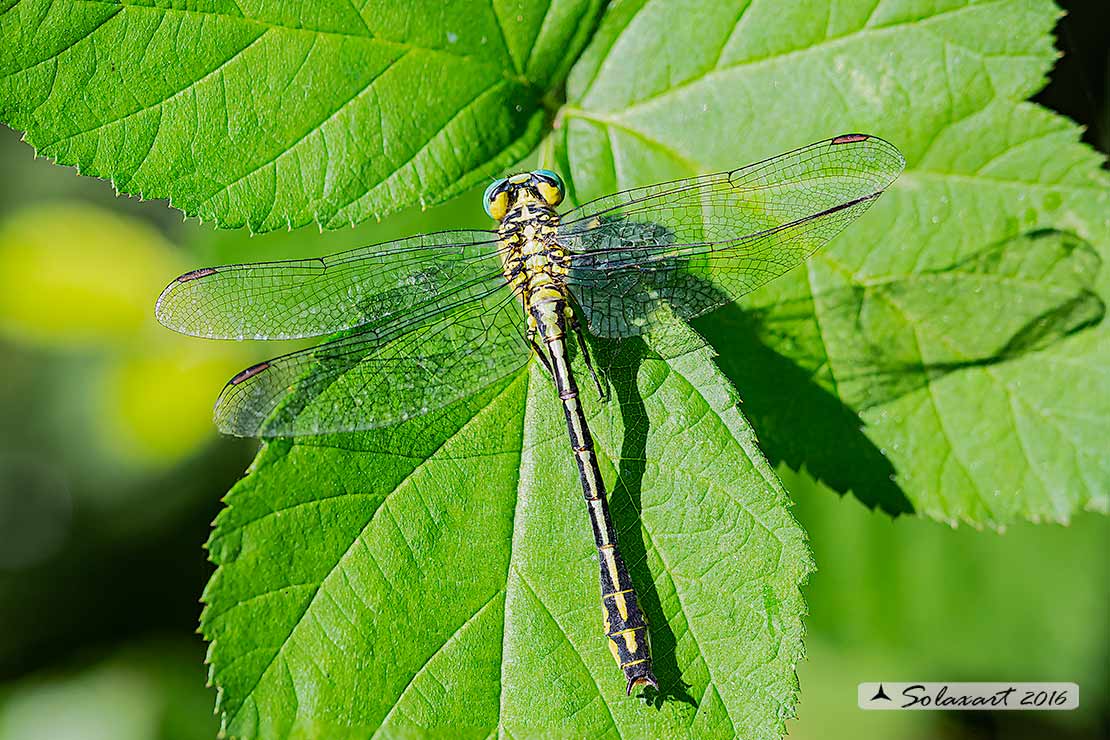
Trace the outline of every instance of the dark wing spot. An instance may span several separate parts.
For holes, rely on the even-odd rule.
[[[831,144],[835,145],[860,142],[872,138],[868,135],[864,134],[852,133],[854,134],[848,134],[837,136],[831,140]]]
[[[229,382],[230,385],[237,385],[258,374],[264,371],[270,367],[270,362],[262,362],[246,369],[234,376]]]
[[[180,283],[184,283],[196,279],[208,276],[216,273],[218,271],[214,268],[202,268],[188,272],[178,277],[177,280]]]

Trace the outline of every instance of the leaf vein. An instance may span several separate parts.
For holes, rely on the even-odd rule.
[[[222,186],[210,195],[203,203],[210,203],[219,196],[228,192],[245,179],[280,160],[284,156],[289,155],[303,142],[309,137],[318,132],[331,121],[341,114],[346,108],[371,89],[373,85],[398,64],[408,54],[407,50],[392,61],[354,94],[343,100],[322,119],[312,126],[294,141],[281,147],[271,158],[252,167],[232,181]],[[270,202],[271,213],[274,204]],[[276,192],[273,201],[277,201]]]
[[[395,712],[400,706],[405,696],[414,685],[416,681],[427,669],[434,659],[450,645],[452,641],[459,637],[466,628],[480,617],[499,595],[503,595],[503,590],[498,590],[445,639],[442,644],[433,652],[429,656],[415,672],[400,692],[381,721],[377,730],[371,738],[376,738],[380,736],[385,726]]]
[[[472,99],[462,106],[437,130],[432,132],[428,139],[405,160],[392,167],[392,172],[377,182],[363,188],[363,192],[356,195],[347,201],[337,206],[334,210],[338,214],[367,194],[371,190],[382,185],[403,168],[410,164],[430,147],[437,135],[445,131],[461,116],[480,100],[500,86],[505,84],[509,81],[502,79],[495,79],[492,84],[482,90]]]
[[[645,98],[636,101],[623,109],[622,114],[627,115],[661,98],[695,85],[713,76],[745,67],[807,55],[815,51],[850,44],[868,36],[885,35],[902,26],[914,26],[921,27],[942,17],[959,13],[972,9],[980,10],[985,7],[1010,2],[1012,0],[988,0],[988,2],[939,12],[927,17],[894,23],[889,25],[866,28],[800,48],[774,53],[761,57],[747,59],[721,67],[711,68],[678,84],[666,88]]]
[[[83,35],[79,36],[58,50],[53,52],[50,56],[9,72],[6,76],[14,76],[34,68],[49,61],[56,61],[58,57],[67,52],[82,42],[89,39],[122,11],[121,7],[99,21],[96,25]],[[13,4],[9,10],[15,7]]]
[[[259,41],[266,34],[263,32],[235,51],[227,58],[214,68],[200,77],[190,81],[183,87],[173,91],[161,99],[128,112],[121,116],[103,121],[92,127],[68,134],[44,146],[53,147],[84,135],[98,131],[114,124],[122,122],[140,114],[159,107],[180,95],[185,93],[219,72]]]
[[[379,511],[388,503],[392,496],[400,491],[435,457],[437,452],[456,438],[482,415],[482,411],[491,407],[492,403],[477,412],[461,426],[445,436],[429,453],[426,459],[416,466],[388,493],[371,513],[365,524],[354,538],[351,544],[339,557],[322,578],[299,616],[294,620],[278,648],[267,664],[260,672],[250,689],[242,693],[242,703],[233,717],[237,718],[239,714],[247,705],[247,700],[254,692],[273,666],[274,662],[288,643],[297,627],[301,624],[305,616],[315,603],[324,584],[339,567],[346,558],[363,539],[364,535],[376,519]],[[507,390],[503,390],[497,395],[503,395]]]

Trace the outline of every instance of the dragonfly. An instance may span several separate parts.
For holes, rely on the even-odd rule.
[[[649,627],[617,540],[606,491],[571,360],[571,351],[580,352],[601,396],[605,389],[594,371],[584,333],[609,340],[645,335],[677,319],[691,319],[739,298],[797,266],[868,209],[901,172],[905,161],[895,146],[875,136],[855,133],[837,136],[741,168],[625,190],[593,200],[559,214],[567,189],[559,174],[544,168],[495,180],[485,191],[482,205],[497,227],[490,230],[456,230],[418,235],[319,258],[209,267],[188,272],[172,281],[159,298],[155,315],[164,326],[192,336],[227,339],[287,339],[329,337],[323,344],[255,364],[232,377],[217,400],[214,419],[225,434],[271,438],[351,432],[394,425],[446,406],[523,369],[534,356],[550,376],[563,411],[597,550],[604,632],[629,694],[637,687],[659,689],[652,665]]]

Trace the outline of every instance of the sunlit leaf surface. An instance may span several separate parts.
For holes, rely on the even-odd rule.
[[[1039,88],[1056,55],[1050,33],[1059,11],[1047,0],[762,3],[643,0],[613,4],[591,38],[595,6],[572,2],[427,6],[419,22],[391,4],[360,15],[349,5],[257,6],[246,17],[232,4],[169,10],[150,6],[22,0],[0,17],[0,117],[23,130],[42,153],[222,225],[268,229],[317,221],[330,227],[455,194],[525,154],[544,133],[540,101],[571,70],[545,149],[581,201],[619,189],[731,168],[849,130],[887,138],[905,154],[909,167],[890,193],[828,249],[751,297],[746,314],[725,310],[698,324],[718,348],[770,459],[802,467],[876,507],[999,527],[1017,518],[1066,520],[1078,509],[1107,510],[1110,388],[1102,307],[1110,281],[1101,265],[1110,249],[1110,182],[1072,124],[1022,100]],[[798,702],[793,670],[801,655],[801,583],[811,566],[801,532],[708,352],[657,357],[636,341],[608,351],[617,399],[591,411],[625,549],[652,624],[663,699],[657,709],[626,698],[602,637],[589,533],[552,387],[533,367],[435,413],[388,430],[269,445],[230,497],[210,543],[219,569],[206,592],[205,632],[225,726],[236,737],[524,737],[559,731],[574,737],[777,737]]]
[[[209,546],[220,569],[207,590],[203,632],[213,643],[211,659],[228,731],[236,737],[386,737],[429,732],[450,737],[536,736],[559,724],[568,736],[777,737],[796,700],[795,665],[801,656],[803,602],[798,587],[812,567],[803,534],[789,514],[783,489],[755,446],[730,390],[701,349],[662,362],[637,339],[601,352],[618,398],[604,406],[587,399],[622,544],[652,629],[655,665],[665,700],[656,707],[624,696],[624,680],[606,649],[596,590],[596,555],[554,387],[537,367],[445,410],[389,429],[269,444],[248,476],[230,494]]]
[[[770,459],[803,466],[839,489],[892,512],[914,511],[945,521],[1000,526],[1016,519],[1067,521],[1073,511],[1110,509],[1108,334],[1098,306],[1110,292],[1110,274],[1098,268],[1110,252],[1110,178],[1070,121],[1022,100],[1040,87],[1056,56],[1050,32],[1060,12],[1048,0],[990,0],[923,5],[915,2],[805,3],[787,10],[770,3],[710,3],[701,14],[680,12],[678,2],[631,2],[612,9],[570,77],[555,152],[582,200],[616,189],[715,169],[725,162],[757,160],[834,131],[863,130],[889,139],[907,156],[907,170],[867,215],[790,277],[771,283],[744,303],[756,313],[721,312],[698,325],[722,352],[721,365],[736,385]],[[1092,251],[1063,271],[1036,272],[1035,262],[1057,250],[1048,241],[1026,244],[1032,273],[1017,266],[1021,242],[1045,230],[1062,232]],[[965,266],[1008,243],[1011,261],[969,276]],[[1022,344],[1020,320],[1051,319],[1036,342]],[[870,382],[859,370],[879,362],[882,372]],[[978,296],[994,270],[997,283]]]
[[[540,102],[585,40],[599,6],[592,0],[515,4],[377,2],[361,8],[344,1],[240,4],[231,0],[174,5],[81,0],[25,0],[5,4],[0,24],[0,120],[23,131],[40,154],[112,181],[122,192],[167,199],[188,214],[225,226],[243,226],[262,231],[317,222],[330,228],[379,217],[415,203],[440,202],[467,189],[528,153],[540,139],[545,114]]]

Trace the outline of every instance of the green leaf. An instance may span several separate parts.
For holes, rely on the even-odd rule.
[[[1077,508],[1107,509],[1105,327],[1093,328],[1109,278],[1090,279],[1085,245],[1104,256],[1110,240],[1107,178],[1068,122],[1020,101],[1040,85],[1054,55],[1049,32],[1057,10],[1046,1],[733,4],[641,0],[613,5],[567,82],[567,98],[547,145],[580,200],[615,188],[735,166],[834,134],[858,129],[883,136],[905,150],[911,169],[867,217],[806,269],[760,292],[739,338],[724,313],[703,326],[727,353],[720,363],[733,377],[744,359],[764,383],[787,362],[775,389],[804,405],[799,416],[763,406],[758,429],[773,453],[890,509],[998,525],[1017,517],[1064,519]],[[368,735],[528,736],[558,728],[572,735],[777,737],[797,701],[793,669],[801,654],[801,582],[812,567],[801,532],[787,511],[784,495],[706,351],[662,359],[632,342],[614,360],[619,402],[592,411],[625,546],[655,630],[658,671],[668,698],[656,709],[625,698],[600,631],[593,550],[552,388],[535,368],[430,417],[378,432],[271,444],[231,496],[210,543],[219,570],[207,591],[204,627],[227,730],[239,737],[364,737]],[[570,2],[514,8],[428,5],[416,16],[397,3],[361,17],[346,5],[269,5],[245,18],[233,2],[172,10],[146,5],[22,0],[0,15],[0,117],[21,128],[43,153],[226,226],[337,225],[455,194],[529,151],[543,133],[548,102],[591,31],[597,5]],[[983,277],[1047,286],[981,339],[945,312],[980,305],[965,293]],[[1048,265],[1027,251],[1047,228],[1056,242]],[[868,308],[868,334],[853,334],[848,307]],[[913,312],[891,313],[892,296],[912,299]]]
[[[627,3],[611,10],[568,80],[568,105],[560,114],[555,158],[564,163],[580,201],[615,188],[738,166],[837,133],[860,130],[887,138],[906,154],[907,171],[870,212],[800,270],[765,287],[747,301],[757,323],[724,310],[698,326],[722,350],[721,367],[737,385],[770,459],[805,467],[832,486],[892,512],[913,511],[945,521],[1001,526],[1016,519],[1067,521],[1074,511],[1110,509],[1110,463],[1104,453],[1110,416],[1109,327],[1097,323],[1110,278],[1098,265],[1110,254],[1110,178],[1071,122],[1026,102],[1057,58],[1049,33],[1060,11],[1048,0],[995,0],[926,4],[908,1],[876,3],[807,2],[785,11],[775,4],[715,4],[701,13],[682,12],[677,2]],[[1042,229],[1072,234],[1095,251],[1064,270],[1088,267],[1085,284],[1056,270],[1022,276],[1019,260],[993,267],[1000,282],[991,298],[976,294],[990,269],[971,276],[959,268],[997,250],[1017,252]],[[881,283],[912,294],[912,306],[879,300]],[[1039,339],[1019,335],[1021,321],[1048,320]],[[871,308],[865,343],[850,306]],[[1056,247],[1033,243],[1029,266]],[[879,389],[862,379],[878,363]],[[892,350],[895,357],[868,356],[875,346]],[[990,312],[967,318],[972,307]]]
[[[538,366],[432,415],[373,432],[270,443],[249,474],[230,494],[209,545],[218,569],[206,592],[202,631],[212,643],[210,658],[227,732],[236,737],[532,737],[556,730],[566,736],[778,738],[797,701],[794,667],[801,657],[803,603],[798,587],[812,568],[804,535],[787,510],[786,494],[759,451],[728,386],[714,370],[706,349],[691,350],[665,362],[637,340],[599,352],[618,397],[605,405],[585,398],[624,550],[652,628],[656,672],[667,700],[653,706],[624,695],[624,680],[605,645],[597,585],[596,554],[554,385]]]
[[[225,227],[244,226],[261,231],[315,222],[330,228],[388,214],[412,204],[447,200],[526,155],[539,141],[546,116],[540,102],[580,50],[601,4],[594,0],[559,0],[522,9],[508,3],[377,2],[359,11],[348,1],[241,4],[228,0],[173,6],[132,1],[23,0],[8,4],[0,19],[0,120],[22,131],[39,153],[88,174],[111,179],[118,190],[148,198],[167,198],[186,213]]]

